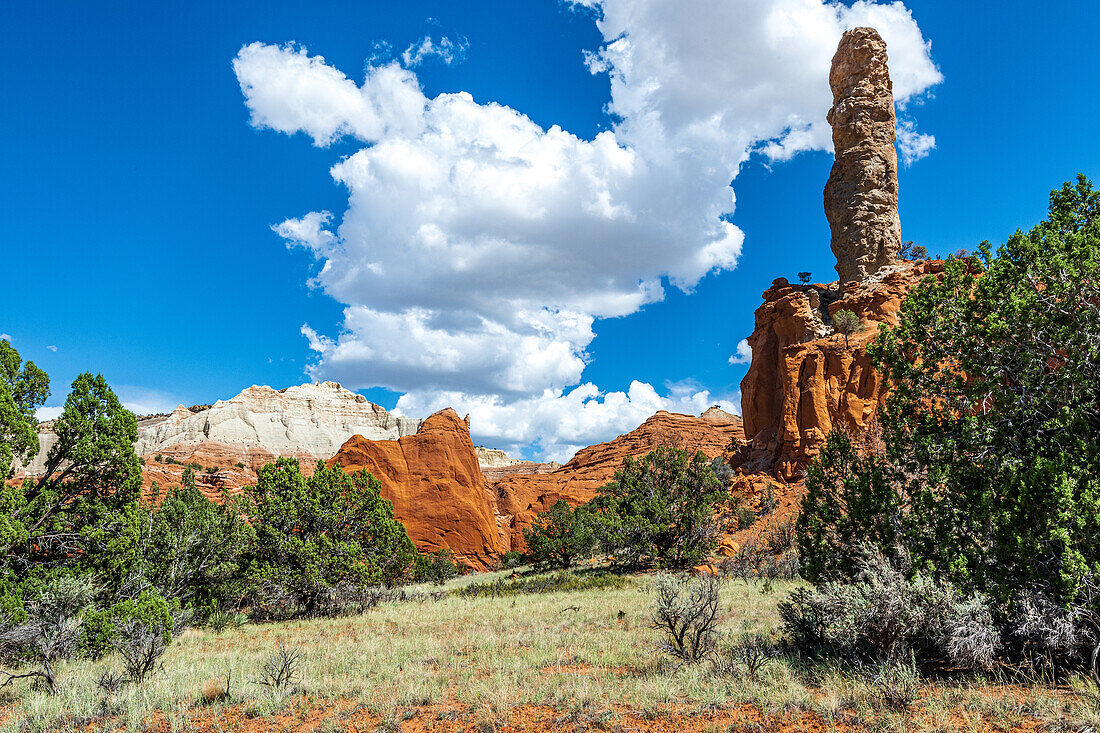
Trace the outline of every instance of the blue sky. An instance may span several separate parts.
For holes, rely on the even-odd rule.
[[[0,92],[7,102],[0,129],[2,247],[9,277],[0,293],[0,327],[25,358],[34,359],[54,380],[51,406],[62,403],[68,382],[81,370],[101,371],[136,410],[226,399],[254,382],[278,387],[330,377],[360,389],[374,401],[409,413],[427,412],[449,402],[473,412],[475,440],[538,456],[564,457],[578,446],[624,431],[652,407],[734,402],[746,365],[728,362],[750,330],[760,293],[775,278],[806,270],[833,280],[827,228],[820,202],[832,155],[827,150],[785,141],[793,156],[760,153],[767,140],[740,137],[742,129],[772,117],[737,88],[699,88],[696,79],[724,69],[725,54],[760,41],[735,1],[715,18],[713,1],[676,14],[680,58],[641,58],[650,27],[617,29],[613,2],[598,12],[558,2],[257,3],[5,2],[0,23],[6,29]],[[1029,227],[1044,214],[1047,192],[1079,171],[1100,178],[1099,93],[1092,55],[1100,13],[1087,3],[942,3],[912,0],[906,6],[919,37],[931,42],[930,61],[944,78],[936,84],[914,55],[916,89],[903,114],[936,148],[900,171],[902,233],[937,254]],[[519,210],[546,205],[559,219],[599,197],[575,182],[620,185],[628,165],[614,151],[699,142],[697,156],[668,164],[672,173],[645,177],[611,192],[611,208],[644,200],[656,211],[633,228],[597,227],[579,218],[572,229],[544,225],[528,230],[492,207],[448,220],[450,243],[509,240],[512,245],[476,262],[471,295],[439,292],[441,280],[402,269],[399,205],[390,235],[377,236],[386,203],[353,201],[329,168],[360,152],[369,157],[396,143],[391,127],[378,134],[344,123],[344,136],[315,145],[316,121],[300,119],[302,101],[282,82],[290,63],[320,55],[307,73],[345,75],[353,86],[390,62],[429,100],[456,92],[470,93],[469,113],[488,116],[492,102],[527,117],[546,146],[542,156],[568,173],[560,190],[530,181],[535,197],[508,202]],[[667,116],[693,106],[726,105],[727,123],[704,137],[670,133],[656,139],[634,122],[650,105]],[[635,40],[634,57],[659,76],[669,99],[636,101],[625,78],[620,96],[612,97],[619,52],[604,44],[624,35]],[[517,245],[571,253],[571,232],[592,236],[571,265],[558,262],[545,280],[520,265],[485,273],[486,264],[505,260]],[[343,254],[291,246],[271,228],[311,212],[331,212],[329,231]],[[775,84],[790,79],[789,99],[768,102],[812,121],[815,109],[794,93],[825,71],[807,68],[803,58],[766,64],[758,70]],[[494,276],[503,292],[510,277],[531,278],[508,298],[519,310],[550,305],[551,325],[511,322],[491,290]],[[735,171],[733,213],[714,217],[721,189],[693,183],[723,177],[723,164]],[[698,267],[696,255],[715,237],[721,239],[721,217],[745,234],[738,254],[731,238]],[[429,54],[418,63],[400,58],[427,38],[452,42],[450,58]],[[430,343],[410,335],[409,309],[428,309]],[[833,45],[831,26],[801,28],[799,43]],[[242,68],[247,76],[264,64],[258,102],[242,93]],[[378,254],[380,280],[342,275]],[[469,134],[477,145],[497,134],[477,117]],[[268,57],[232,64],[250,43],[271,51]],[[391,331],[402,352],[382,359],[379,340]],[[576,138],[550,142],[540,134],[556,125]],[[593,302],[605,274],[615,303]],[[610,153],[591,144],[600,132],[617,137]],[[651,23],[662,19],[659,0],[645,0]],[[348,319],[344,307],[366,309],[369,318]],[[312,350],[301,326],[307,323],[322,350]],[[772,2],[794,8],[820,5],[812,0]],[[410,359],[409,353],[438,348],[432,359]],[[603,394],[567,395],[583,383]],[[668,273],[691,285],[690,293],[670,283]],[[746,138],[753,151],[736,172]],[[660,179],[675,179],[676,187],[664,193]]]

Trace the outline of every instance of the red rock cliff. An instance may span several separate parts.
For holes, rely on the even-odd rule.
[[[404,523],[412,540],[421,551],[432,552],[449,547],[459,562],[480,570],[488,569],[504,550],[501,545],[490,494],[478,465],[468,426],[451,408],[433,414],[425,420],[416,434],[393,440],[369,440],[357,435],[349,439],[326,465],[340,464],[347,472],[368,471],[381,481],[383,495],[393,503],[396,517]]]
[[[752,449],[743,457],[745,471],[769,471],[786,480],[796,479],[834,426],[845,426],[860,433],[870,427],[885,394],[882,376],[871,366],[865,347],[874,339],[879,324],[895,325],[902,299],[922,278],[942,271],[943,261],[901,262],[862,284],[850,283],[838,291],[823,285],[792,285],[781,277],[763,294],[764,302],[756,311],[754,332],[748,340],[752,350],[752,363],[741,385],[744,428]],[[832,316],[840,310],[852,311],[866,322],[865,330],[846,339],[832,330]]]

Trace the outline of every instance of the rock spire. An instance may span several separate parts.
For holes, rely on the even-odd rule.
[[[831,228],[831,247],[837,259],[836,267],[841,284],[864,281],[885,267],[896,263],[901,242],[898,200],[897,157],[895,146],[895,113],[892,85],[887,66],[886,44],[874,28],[855,28],[844,33],[832,61],[830,81],[834,102],[826,118],[832,127],[835,159],[824,193],[825,212]]]

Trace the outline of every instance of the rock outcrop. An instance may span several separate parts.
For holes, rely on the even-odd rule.
[[[251,386],[229,400],[186,408],[180,405],[172,413],[138,417],[138,439],[134,449],[144,459],[143,484],[148,491],[156,481],[161,487],[180,484],[186,464],[197,465],[196,484],[207,496],[218,499],[223,491],[233,491],[255,481],[259,467],[283,455],[301,460],[303,473],[310,474],[316,461],[331,458],[348,438],[357,434],[373,439],[394,439],[416,433],[421,421],[392,415],[383,408],[331,381],[276,390],[266,386]],[[39,425],[40,452],[19,475],[38,476],[43,471],[48,450],[57,440],[50,421]]]
[[[886,393],[882,377],[872,366],[865,350],[876,334],[878,324],[896,325],[899,306],[911,288],[926,276],[942,272],[943,261],[904,262],[884,270],[861,286],[850,284],[838,290],[825,285],[792,285],[781,277],[763,294],[764,302],[756,311],[754,332],[748,340],[753,352],[750,368],[741,384],[744,428],[750,444],[739,461],[746,472],[769,471],[786,480],[797,479],[808,462],[815,456],[833,426],[843,426],[860,433],[868,430]],[[864,321],[865,329],[847,339],[832,331],[832,316],[840,310],[852,311]]]
[[[484,446],[475,446],[475,452],[479,465],[483,469],[493,469],[510,467],[525,462],[520,459],[511,458],[502,450],[485,448]]]
[[[321,382],[277,390],[264,386],[251,386],[231,399],[217,402],[208,409],[193,413],[181,406],[168,417],[140,429],[136,450],[143,455],[178,446],[194,446],[208,442],[238,447],[245,451],[261,450],[271,455],[298,455],[324,459],[331,457],[351,435],[360,435],[373,440],[392,439],[416,433],[420,421],[391,415],[383,408],[333,382]]]
[[[594,497],[598,488],[610,481],[625,456],[640,457],[660,446],[703,451],[709,458],[722,455],[732,442],[741,442],[744,436],[740,418],[712,407],[699,417],[659,411],[634,430],[610,441],[582,449],[567,463],[551,471],[506,475],[494,482],[502,545],[507,549],[524,549],[522,530],[528,526],[536,513],[544,511],[562,498],[574,505],[585,503]]]
[[[393,440],[373,440],[356,434],[344,443],[327,465],[340,464],[348,473],[366,469],[381,481],[383,496],[393,503],[395,516],[404,523],[411,538],[421,552],[435,552],[448,547],[459,562],[478,570],[488,569],[503,552],[494,511],[494,502],[478,464],[468,425],[449,407],[425,419],[416,433]]]
[[[844,33],[832,62],[830,81],[834,102],[826,118],[832,127],[835,159],[824,193],[825,212],[832,231],[831,247],[837,259],[836,268],[842,283],[865,280],[883,268],[896,263],[901,241],[898,199],[897,156],[895,146],[895,109],[885,43],[874,28],[855,28]]]

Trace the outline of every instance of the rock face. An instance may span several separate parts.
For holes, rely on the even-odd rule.
[[[639,457],[660,446],[702,451],[709,457],[721,456],[731,443],[743,440],[744,435],[740,418],[712,407],[699,417],[659,411],[636,429],[607,442],[582,449],[567,463],[551,471],[505,475],[494,483],[502,544],[509,550],[523,549],[522,530],[528,526],[536,513],[544,511],[562,498],[574,506],[592,500],[597,489],[610,481],[626,456]]]
[[[841,283],[864,280],[885,267],[896,263],[901,241],[898,201],[897,156],[895,148],[895,113],[892,85],[887,66],[886,44],[873,28],[855,28],[844,33],[832,62],[830,81],[834,102],[826,118],[832,127],[835,159],[824,193],[825,210],[832,232],[831,247],[837,259],[836,267]]]
[[[873,340],[879,323],[895,325],[902,299],[922,278],[942,272],[943,261],[921,261],[889,267],[861,286],[850,284],[836,291],[824,285],[792,285],[781,277],[763,294],[764,302],[756,311],[754,332],[748,339],[753,352],[750,368],[741,384],[744,431],[751,444],[739,460],[745,471],[771,471],[785,480],[796,479],[810,459],[815,456],[829,431],[838,424],[861,433],[869,429],[885,394],[882,376],[871,366],[865,347]],[[831,318],[839,309],[855,312],[867,324],[863,331],[846,339],[832,330]]]
[[[237,447],[246,452],[261,450],[270,455],[311,456],[315,458],[330,458],[350,436],[358,434],[370,439],[393,439],[415,433],[420,424],[418,420],[393,416],[381,407],[333,382],[321,382],[277,390],[264,386],[251,386],[229,400],[219,401],[208,409],[195,413],[180,407],[167,418],[141,428],[136,449],[141,456],[177,446],[195,446],[208,442]]]
[[[489,469],[504,468],[516,465],[525,462],[521,460],[509,457],[503,450],[493,449],[489,449],[482,446],[475,446],[475,452],[479,465],[483,469]]]
[[[209,498],[218,499],[223,491],[233,491],[255,481],[258,468],[282,455],[300,459],[303,473],[310,474],[316,461],[330,458],[349,437],[358,434],[374,439],[394,439],[415,433],[421,421],[396,416],[332,381],[277,390],[264,386],[250,386],[232,399],[186,408],[181,406],[171,413],[138,417],[136,452],[144,458],[143,485],[149,491],[154,481],[162,487],[181,484],[185,464],[197,464],[196,484]],[[50,422],[39,425],[40,452],[20,474],[34,476],[42,474],[47,450],[57,441]]]
[[[329,466],[339,463],[347,472],[368,471],[381,481],[383,496],[393,503],[396,517],[404,523],[412,540],[422,552],[435,552],[448,547],[460,562],[480,571],[489,568],[503,552],[494,511],[494,502],[479,468],[468,425],[449,407],[426,418],[416,433],[393,440],[372,440],[356,434],[327,462]]]

